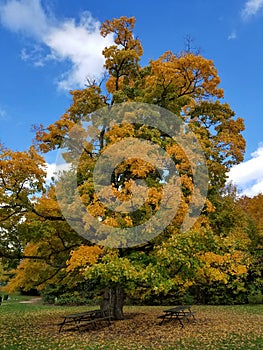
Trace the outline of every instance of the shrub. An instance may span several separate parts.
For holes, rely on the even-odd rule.
[[[248,303],[251,304],[262,304],[263,302],[263,293],[262,295],[261,291],[255,291],[248,295]]]

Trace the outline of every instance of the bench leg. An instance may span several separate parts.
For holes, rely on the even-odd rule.
[[[60,324],[59,333],[60,333],[62,329],[65,324],[65,320]]]
[[[181,328],[184,328],[184,325],[181,319],[179,318],[176,319],[179,321],[179,322],[181,326]]]

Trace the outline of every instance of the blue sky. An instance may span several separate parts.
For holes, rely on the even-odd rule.
[[[142,1],[104,0],[97,1],[91,0],[45,0],[0,0],[0,50],[1,54],[0,115],[0,140],[5,146],[15,150],[23,150],[29,147],[34,136],[30,126],[41,123],[47,125],[55,121],[69,107],[71,100],[69,93],[70,89],[83,87],[87,77],[99,77],[103,72],[102,48],[110,44],[111,38],[102,39],[99,35],[99,26],[104,20],[124,15],[136,17],[135,35],[141,39],[144,49],[143,65],[158,57],[166,50],[178,52],[184,48],[185,37],[190,36],[194,39],[193,46],[199,48],[206,58],[213,59],[221,77],[221,86],[225,91],[225,99],[240,117],[244,118],[246,127],[244,134],[247,144],[245,161],[231,171],[230,177],[239,187],[242,193],[253,195],[263,191],[263,124],[262,115],[263,87],[263,47],[262,43],[263,23],[263,0],[165,0],[161,2],[146,0]],[[53,163],[54,155],[46,157],[48,163]]]

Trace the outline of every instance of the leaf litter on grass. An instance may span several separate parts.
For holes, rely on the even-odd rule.
[[[58,308],[32,308],[27,310],[25,305],[24,310],[0,313],[0,329],[2,342],[1,349],[20,350],[43,349],[43,350],[68,349],[84,350],[109,349],[113,350],[118,349],[124,350],[143,349],[178,349],[182,350],[201,349],[258,349],[263,348],[262,329],[263,312],[259,313],[257,308],[252,313],[249,307],[195,307],[196,313],[196,323],[184,321],[185,327],[181,328],[177,321],[167,322],[160,326],[158,316],[163,312],[161,307],[145,307],[125,308],[125,319],[120,321],[113,321],[109,327],[104,325],[97,329],[89,329],[83,332],[65,330],[58,334],[58,323],[62,320],[61,316],[66,313]],[[69,307],[66,312],[71,314],[71,310]]]

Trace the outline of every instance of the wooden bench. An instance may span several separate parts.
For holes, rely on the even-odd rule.
[[[65,326],[70,326],[72,327],[67,329],[76,329],[80,332],[86,327],[90,325],[91,325],[93,329],[96,329],[101,322],[106,321],[109,327],[110,323],[111,319],[112,319],[111,312],[107,310],[103,311],[99,310],[92,310],[88,311],[79,313],[71,314],[63,316],[63,321],[57,324],[59,327],[59,334]]]
[[[108,325],[110,325],[110,321],[112,320],[112,314],[110,310],[100,310],[100,311],[96,316],[94,320],[95,323],[103,321],[107,321]]]
[[[163,320],[158,324],[162,325],[164,321],[170,321],[175,320],[179,321],[180,324],[183,329],[184,325],[182,321],[182,320],[186,318],[189,323],[191,316],[195,322],[195,319],[196,321],[194,314],[195,316],[195,312],[190,309],[192,308],[188,305],[181,305],[183,306],[178,306],[167,310],[163,310],[164,314],[157,317]]]

